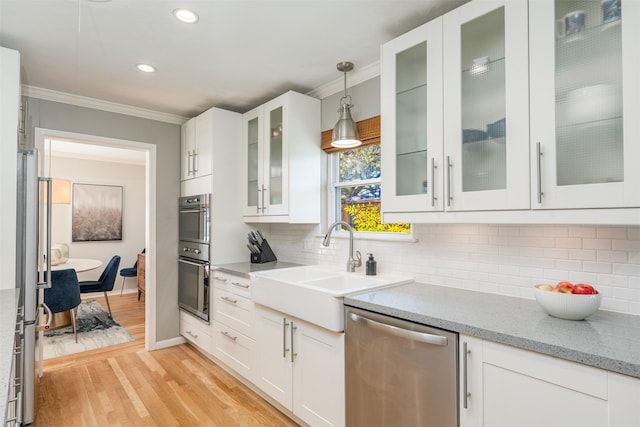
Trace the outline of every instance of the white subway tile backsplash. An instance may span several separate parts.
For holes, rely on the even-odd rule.
[[[598,238],[622,239],[627,239],[628,231],[626,227],[603,227],[599,226],[596,230],[596,234]]]
[[[568,255],[569,259],[573,259],[589,261],[596,261],[596,250],[573,249],[569,249],[569,253]]]
[[[628,253],[621,251],[617,251],[597,250],[597,260],[602,262],[621,263],[627,263],[628,259]]]
[[[594,284],[603,294],[603,309],[640,314],[640,226],[622,227],[615,226],[515,225],[471,224],[457,225],[419,224],[414,226],[415,242],[356,240],[355,248],[361,252],[364,260],[367,252],[372,252],[378,262],[378,271],[405,276],[418,281],[439,285],[528,298],[533,298],[532,286],[539,283],[553,283],[561,279]],[[309,264],[323,264],[340,265],[345,264],[348,250],[348,239],[333,237],[329,248],[322,248],[318,226],[272,224],[270,242],[279,260]],[[302,252],[304,239],[313,241],[311,252]]]
[[[609,239],[599,239],[585,238],[582,242],[584,250],[585,249],[606,250],[610,250],[613,242]]]

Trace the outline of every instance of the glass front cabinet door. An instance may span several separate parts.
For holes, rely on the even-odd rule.
[[[283,120],[284,98],[279,97],[244,114],[243,119],[243,144],[244,156],[243,175],[246,180],[243,191],[244,211],[244,216],[282,215],[287,213],[287,188],[286,171],[284,158],[285,148],[284,142],[285,132]]]
[[[245,181],[243,185],[243,215],[259,215],[261,212],[261,202],[260,197],[263,183],[262,182],[261,175],[263,170],[261,149],[263,144],[263,137],[262,126],[263,122],[262,111],[262,105],[248,112],[243,115],[243,176]]]
[[[592,0],[570,1],[530,0],[531,159],[531,204],[534,209],[640,207],[640,87],[639,83],[640,49],[640,2],[633,0]]]
[[[444,152],[445,210],[456,211],[481,210],[529,209],[529,108],[528,101],[527,2],[523,0],[489,1],[475,0],[452,11],[444,16],[444,135]]]
[[[381,76],[381,138],[383,145],[381,152],[382,178],[382,209],[383,213],[443,211],[443,188],[442,81],[442,18],[438,18],[382,45]]]

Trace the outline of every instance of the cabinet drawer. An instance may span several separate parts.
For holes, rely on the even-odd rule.
[[[214,290],[214,301],[213,305],[214,313],[214,319],[252,338],[253,338],[253,322],[254,304],[250,299],[227,291],[216,287]]]
[[[212,274],[214,287],[225,290],[232,293],[250,298],[251,296],[250,283],[250,279],[214,270]]]
[[[180,334],[189,341],[203,350],[207,353],[211,353],[211,342],[210,325],[209,325],[182,311],[180,311]]]
[[[213,355],[219,359],[244,377],[253,382],[254,378],[255,365],[254,361],[255,341],[232,328],[230,328],[219,322],[214,319],[213,326]]]

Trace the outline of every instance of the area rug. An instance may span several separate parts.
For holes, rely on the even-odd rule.
[[[43,360],[67,355],[127,342],[134,340],[129,333],[114,320],[108,316],[108,314],[96,300],[90,300],[81,302],[77,312],[78,340],[76,344],[72,326],[46,331],[43,340]]]

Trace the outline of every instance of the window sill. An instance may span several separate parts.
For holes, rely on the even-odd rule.
[[[396,242],[417,243],[418,239],[411,234],[391,233],[385,233],[381,232],[375,233],[359,232],[354,232],[354,240]],[[349,239],[349,232],[335,230],[331,235],[331,238],[344,239]],[[324,238],[325,234],[317,234],[316,237]]]

